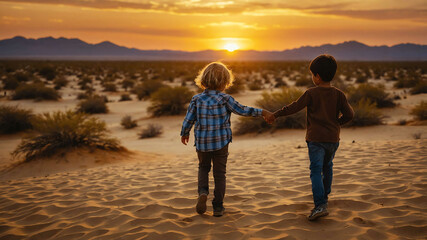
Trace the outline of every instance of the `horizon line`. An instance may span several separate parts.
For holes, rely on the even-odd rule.
[[[335,45],[342,44],[350,42],[354,42],[362,44],[369,47],[393,47],[399,45],[412,44],[414,45],[427,46],[427,44],[423,44],[410,42],[405,42],[399,43],[392,45],[385,45],[387,44],[379,45],[368,45],[364,43],[357,40],[346,40],[341,42],[335,43],[325,43],[318,45],[302,45],[298,47],[291,48],[279,50],[267,50],[245,49],[237,49],[232,52],[225,49],[204,49],[192,51],[176,49],[143,49],[121,45],[119,45],[109,40],[105,40],[97,43],[91,43],[79,38],[73,37],[68,38],[61,36],[56,38],[52,36],[41,37],[37,38],[25,37],[21,35],[15,35],[14,37],[8,38],[0,39],[0,41],[8,40],[16,38],[22,38],[30,40],[38,40],[48,38],[52,38],[56,40],[60,39],[64,39],[71,40],[75,39],[91,45],[96,45],[104,43],[110,43],[115,45],[119,47],[124,47],[130,49],[134,49],[142,51],[176,51],[194,53],[194,52],[211,51],[220,51],[232,54],[236,52],[243,51],[269,52],[280,52],[284,51],[297,49],[305,47],[320,47],[326,45]]]

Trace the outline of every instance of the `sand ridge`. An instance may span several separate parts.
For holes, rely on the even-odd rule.
[[[195,211],[197,180],[197,160],[195,154],[182,155],[156,160],[141,159],[123,164],[117,164],[53,174],[41,177],[0,181],[0,239],[423,239],[427,234],[427,140],[422,140],[346,142],[341,144],[334,161],[334,179],[330,205],[330,215],[316,222],[307,221],[306,216],[312,207],[311,190],[306,147],[297,142],[285,142],[243,151],[234,151],[231,144],[227,176],[227,191],[225,199],[226,214],[220,218],[212,217],[212,208],[209,203],[207,215],[198,215]],[[212,175],[210,185],[213,189]]]

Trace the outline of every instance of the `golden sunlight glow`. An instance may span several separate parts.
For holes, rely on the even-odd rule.
[[[240,48],[239,47],[237,44],[233,43],[228,43],[224,45],[224,49],[225,49],[230,52],[232,52]]]

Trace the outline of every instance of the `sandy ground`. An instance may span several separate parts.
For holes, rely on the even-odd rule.
[[[195,212],[197,164],[195,155],[157,160],[147,158],[136,161],[66,172],[40,177],[3,181],[0,188],[0,239],[156,239],[360,239],[425,239],[427,232],[427,140],[408,140],[404,141],[367,141],[359,143],[342,143],[335,159],[333,189],[330,201],[330,215],[316,222],[307,222],[306,215],[312,207],[311,188],[305,147],[299,148],[295,142],[280,143],[239,152],[231,146],[228,164],[227,194],[225,200],[226,214],[220,218],[213,217],[210,204],[206,215],[199,215]]]
[[[407,114],[416,103],[427,98],[426,93],[399,100],[396,108],[383,110],[388,117],[386,125],[361,128],[347,128],[342,130],[340,147],[335,157],[333,189],[330,202],[330,215],[316,222],[308,222],[306,217],[313,205],[304,130],[282,130],[271,133],[253,134],[233,137],[227,169],[227,191],[225,199],[226,214],[220,218],[213,218],[210,204],[206,215],[198,215],[195,211],[197,192],[197,162],[192,136],[188,147],[181,145],[179,134],[183,116],[149,118],[146,109],[149,103],[145,101],[109,102],[110,113],[95,115],[106,122],[112,135],[119,138],[130,153],[116,153],[84,150],[71,152],[28,164],[16,164],[9,154],[19,143],[24,134],[0,136],[0,239],[427,239],[427,126],[403,126],[393,125],[400,120],[413,118]],[[68,92],[60,102],[6,101],[1,99],[0,104],[10,104],[33,109],[36,113],[57,110],[74,109],[77,102],[74,94]],[[136,134],[150,122],[163,125],[164,133],[158,138],[139,140]],[[252,106],[262,91],[248,91],[236,96],[237,101]],[[121,117],[128,114],[138,120],[139,128],[124,131],[120,125]],[[117,100],[119,96],[115,95],[109,99]],[[414,139],[418,133],[421,139]]]

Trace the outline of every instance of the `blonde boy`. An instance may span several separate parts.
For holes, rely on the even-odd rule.
[[[225,209],[223,206],[226,184],[226,166],[228,155],[228,144],[232,141],[232,136],[230,118],[232,112],[241,116],[264,117],[271,117],[272,113],[265,110],[245,106],[240,104],[229,95],[222,92],[232,85],[234,78],[232,73],[222,62],[212,62],[203,68],[195,80],[196,84],[205,91],[193,97],[188,107],[187,113],[183,122],[181,133],[181,141],[185,146],[188,143],[190,130],[195,123],[195,145],[199,161],[198,180],[198,193],[199,195],[196,207],[197,213],[202,214],[206,212],[206,205],[207,197],[209,193],[208,178],[211,167],[211,161],[213,164],[213,173],[215,185],[213,203],[213,215],[218,217],[223,215]]]

